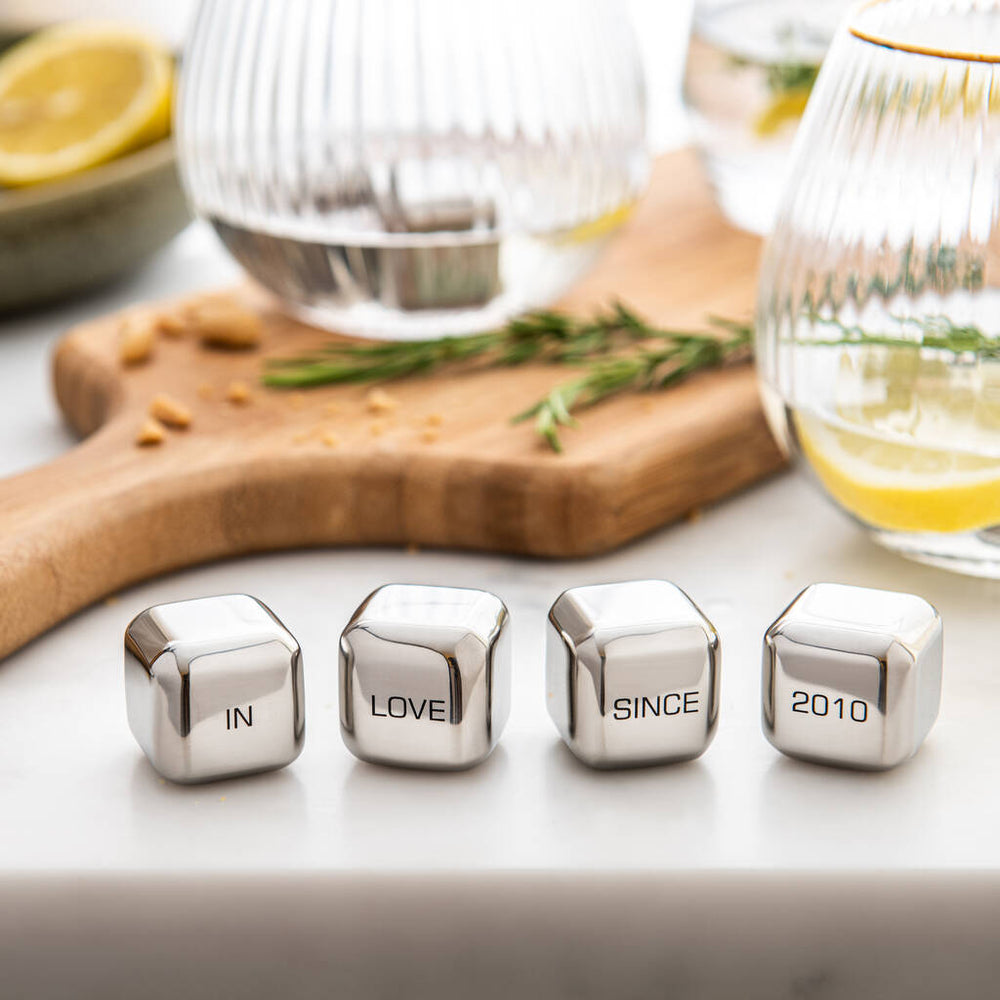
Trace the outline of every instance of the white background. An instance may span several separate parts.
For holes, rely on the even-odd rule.
[[[430,552],[320,551],[273,555],[214,565],[153,581],[87,610],[0,665],[0,870],[265,869],[594,868],[898,869],[995,867],[998,859],[1000,744],[994,707],[1000,699],[994,633],[1000,587],[912,565],[877,549],[806,484],[786,474],[710,510],[699,523],[676,525],[606,558],[568,563]],[[946,622],[947,660],[942,715],[927,745],[914,761],[892,773],[866,776],[785,761],[764,742],[758,723],[759,650],[763,629],[801,587],[823,579],[918,592],[939,606]],[[308,745],[299,761],[283,773],[199,788],[163,785],[142,758],[126,727],[120,674],[122,629],[133,614],[152,603],[233,590],[249,590],[273,607],[303,644],[307,671]],[[724,677],[720,733],[703,760],[679,767],[618,774],[590,774],[563,751],[544,711],[541,656],[544,613],[561,588],[588,582],[650,576],[671,578],[693,594],[722,634]],[[468,774],[445,776],[399,772],[354,763],[337,732],[335,656],[337,633],[358,601],[375,586],[393,580],[451,583],[492,589],[512,608],[516,652],[514,712],[502,745],[488,764]],[[12,474],[53,457],[74,443],[61,423],[48,386],[49,351],[62,331],[76,322],[132,302],[231,281],[237,273],[206,229],[195,226],[146,268],[108,291],[0,324],[0,474]],[[663,143],[682,139],[676,92],[687,5],[636,3],[648,26],[641,32],[654,74],[653,128]],[[175,28],[184,4],[148,5]],[[66,5],[19,0],[13,7],[38,12]]]

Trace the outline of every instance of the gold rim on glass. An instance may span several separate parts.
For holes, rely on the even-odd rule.
[[[872,8],[895,0],[869,0],[856,11],[848,28],[849,33],[859,40],[893,50],[939,58],[963,61],[996,64],[1000,63],[1000,53],[988,54],[948,50],[902,42],[865,31],[857,25],[857,19]]]

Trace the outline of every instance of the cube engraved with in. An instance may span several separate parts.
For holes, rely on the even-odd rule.
[[[266,606],[248,595],[226,595],[153,606],[140,614],[128,626],[125,636],[125,683],[129,727],[155,770],[175,782],[192,783],[283,767],[300,755],[304,740],[304,697],[301,654],[298,643]]]
[[[340,644],[340,699],[342,736],[347,747],[359,758],[376,763],[435,769],[463,769],[485,760],[496,744],[509,715],[511,678],[507,607],[495,596],[482,590],[418,585],[388,585],[377,590],[362,603],[343,632]]]
[[[766,738],[783,753],[812,762],[873,770],[891,768],[912,756],[921,745],[937,717],[941,689],[943,638],[941,618],[929,603],[915,595],[835,584],[816,584],[804,589],[767,631],[764,639],[762,681],[762,725]]]
[[[548,710],[566,745],[581,760],[592,767],[609,768],[674,762],[692,759],[702,754],[713,738],[718,714],[720,657],[718,636],[713,626],[683,591],[667,581],[645,580],[573,588],[560,595],[550,610],[546,674]]]

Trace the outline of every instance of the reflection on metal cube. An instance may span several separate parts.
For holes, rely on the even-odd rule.
[[[266,606],[247,595],[226,595],[152,606],[130,622],[125,634],[125,681],[128,721],[134,736],[155,769],[166,778],[185,784],[285,767],[300,754],[304,740],[304,696],[301,653],[298,643]]]
[[[376,763],[435,769],[463,769],[483,761],[493,749],[509,716],[511,675],[507,608],[496,596],[480,590],[418,585],[387,585],[375,591],[358,608],[342,635],[340,645],[340,699],[342,736],[349,750],[361,759]]]
[[[548,710],[566,744],[587,765],[602,768],[634,766],[690,760],[702,754],[713,738],[718,715],[720,657],[718,636],[713,626],[684,592],[666,581],[646,580],[574,588],[563,593],[551,607],[546,673]]]
[[[891,768],[916,753],[936,719],[940,699],[943,645],[942,619],[929,603],[915,595],[833,584],[816,584],[805,589],[769,628],[764,637],[762,690],[762,725],[767,739],[781,752],[807,761],[873,770]]]

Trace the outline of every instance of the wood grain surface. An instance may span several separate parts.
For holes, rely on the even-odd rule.
[[[151,363],[125,370],[118,360],[119,319],[106,316],[68,332],[54,355],[54,383],[60,407],[84,441],[57,461],[0,483],[0,657],[7,654],[68,615],[132,582],[198,562],[269,549],[329,545],[418,545],[560,557],[582,556],[607,551],[775,471],[782,462],[761,415],[753,372],[749,364],[699,376],[667,392],[611,400],[582,414],[579,428],[566,432],[563,456],[541,447],[529,425],[510,426],[509,419],[567,376],[566,370],[543,366],[418,377],[385,387],[399,406],[391,415],[375,416],[365,406],[366,387],[323,388],[296,394],[260,388],[261,351],[238,355],[207,351],[191,338],[159,341]],[[648,196],[591,273],[562,305],[584,312],[618,297],[659,323],[700,324],[708,312],[747,318],[753,305],[759,241],[727,227],[714,207],[693,154],[684,151],[659,160]],[[321,342],[328,335],[289,320],[260,294],[249,289],[236,292],[266,318],[264,353],[290,355]],[[193,424],[156,447],[138,448],[133,441],[153,395],[165,391],[192,407]],[[253,385],[253,400],[243,407],[225,401],[224,388],[235,379]],[[322,441],[325,433],[337,436],[335,448]],[[428,435],[435,413],[443,423]]]

